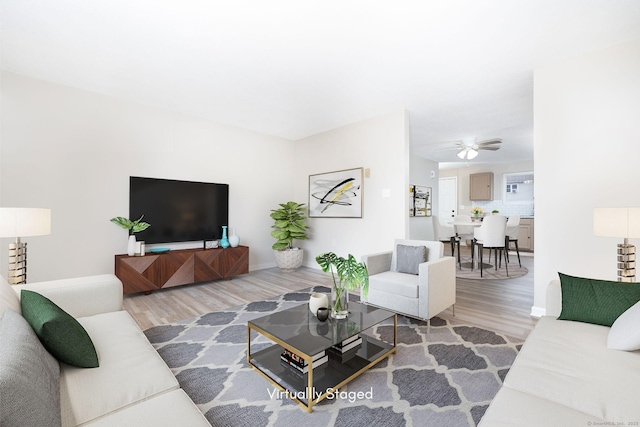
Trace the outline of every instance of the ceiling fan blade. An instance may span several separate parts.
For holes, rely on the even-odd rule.
[[[501,144],[502,142],[503,141],[499,138],[495,138],[493,139],[482,141],[477,143],[478,146],[483,146],[495,144]]]
[[[481,146],[476,149],[481,150],[485,150],[496,151],[500,149],[500,147],[490,146]]]

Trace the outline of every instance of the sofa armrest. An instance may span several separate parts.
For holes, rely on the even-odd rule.
[[[562,295],[561,288],[559,280],[552,280],[549,284],[547,288],[546,297],[546,316],[552,316],[557,318],[561,314],[562,308]]]
[[[13,286],[19,296],[22,289],[38,292],[52,301],[68,313],[77,318],[123,310],[123,289],[121,281],[114,274],[106,274],[66,279],[31,283]]]
[[[369,275],[373,275],[381,273],[386,271],[390,271],[391,265],[392,251],[388,251],[390,252],[385,252],[367,255],[362,256],[361,261],[364,262],[367,268]]]
[[[456,295],[455,258],[448,256],[432,261],[423,263],[419,265],[419,316],[428,320],[456,303]]]

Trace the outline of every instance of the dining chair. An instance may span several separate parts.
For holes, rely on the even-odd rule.
[[[455,231],[453,225],[443,225],[439,220],[436,215],[432,216],[434,235],[434,239],[441,242],[446,244],[450,244],[451,248],[451,256],[454,256],[455,235]]]
[[[455,243],[457,247],[458,253],[458,260],[459,268],[461,268],[460,241],[465,240],[473,241],[474,235],[474,226],[470,225],[457,225],[454,223],[471,223],[472,221],[471,216],[463,214],[460,214],[453,217],[455,236]]]
[[[506,227],[506,235],[507,243],[506,241],[507,251],[507,262],[509,262],[509,256],[508,252],[510,249],[510,244],[515,242],[515,247],[518,259],[519,265],[521,268],[521,263],[518,244],[518,239],[520,219],[520,215],[510,215],[507,222]]]
[[[507,244],[506,233],[506,229],[507,217],[500,215],[492,215],[484,218],[482,225],[474,230],[474,238],[472,246],[472,258],[475,258],[475,247],[478,246],[479,266],[482,278],[483,276],[483,255],[484,249],[494,250],[495,254],[495,265],[496,271],[504,255],[506,272],[508,277],[508,265],[506,257]]]

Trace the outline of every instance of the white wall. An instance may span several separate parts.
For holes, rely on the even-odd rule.
[[[616,245],[621,239],[593,236],[593,211],[594,207],[640,206],[640,192],[637,187],[640,156],[640,39],[554,65],[536,70],[534,76],[534,93],[535,189],[536,211],[535,238],[536,246],[535,285],[533,314],[544,314],[545,290],[549,281],[558,277],[558,272],[587,277],[616,280]],[[632,239],[632,243],[639,247],[640,239]]]
[[[351,253],[359,259],[362,255],[391,249],[394,238],[403,238],[408,235],[408,199],[405,192],[408,187],[408,121],[405,111],[401,111],[371,119],[300,140],[295,142],[294,183],[295,201],[308,203],[308,175],[360,167],[370,169],[370,178],[364,178],[364,205],[362,218],[310,218],[308,222],[310,229],[310,240],[299,242],[298,246],[305,248],[305,265],[314,268],[318,268],[314,257],[324,252],[332,251],[341,257]],[[388,197],[383,194],[388,191]]]
[[[114,254],[126,252],[127,232],[108,222],[112,216],[128,216],[128,180],[130,175],[223,183],[230,184],[230,226],[236,228],[242,244],[250,246],[250,269],[273,266],[270,210],[282,201],[291,199],[293,193],[292,168],[294,161],[293,142],[154,108],[147,107],[60,85],[9,73],[2,73],[2,139],[0,167],[1,206],[52,207],[52,235],[27,238],[29,249],[29,282],[114,271]],[[7,239],[2,239],[0,259],[6,260]]]
[[[410,185],[420,185],[432,188],[432,214],[437,216],[439,211],[438,198],[438,190],[439,178],[438,163],[415,155],[410,155]],[[434,235],[432,218],[428,217],[409,217],[409,224],[410,229],[409,236],[411,239],[424,240],[434,240]],[[433,179],[431,175],[432,170],[434,174]]]

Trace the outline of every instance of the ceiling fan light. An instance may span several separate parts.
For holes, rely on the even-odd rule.
[[[477,152],[475,149],[469,149],[467,155],[467,159],[472,160],[470,159],[474,159],[478,154],[478,150]]]
[[[457,153],[457,156],[461,159],[465,159],[466,154],[468,150],[467,149],[463,149]]]

